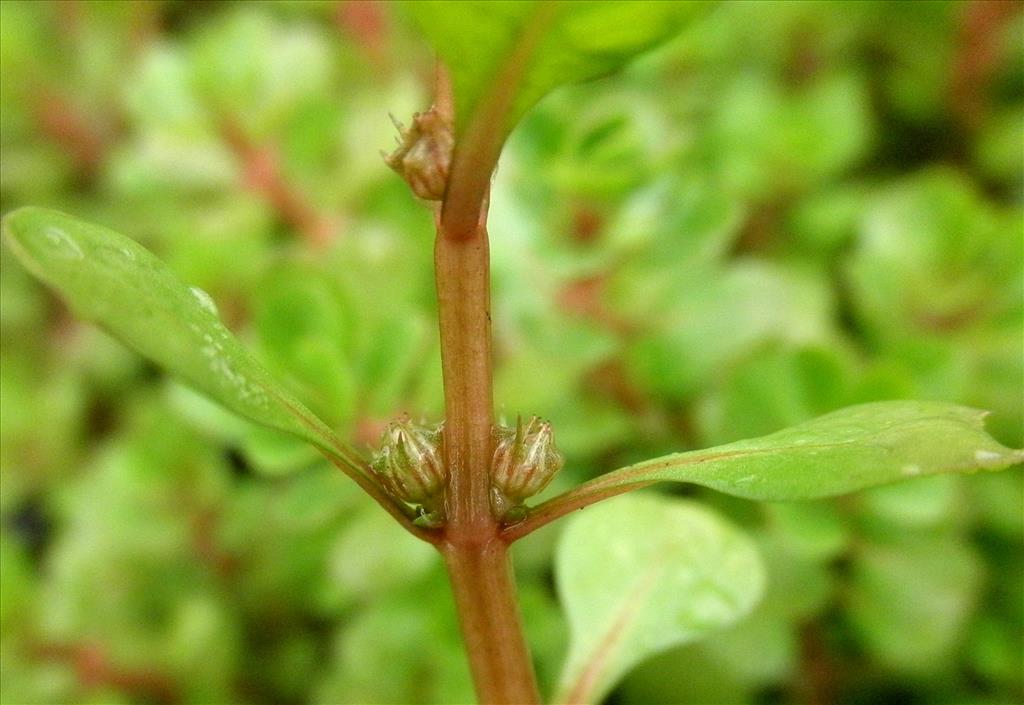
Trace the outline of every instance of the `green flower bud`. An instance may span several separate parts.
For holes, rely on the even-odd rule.
[[[380,447],[371,464],[371,468],[385,490],[392,496],[404,502],[421,505],[428,512],[433,512],[441,508],[447,480],[447,473],[440,452],[441,427],[430,428],[414,425],[407,419],[400,419],[390,423],[383,435]]]
[[[521,505],[525,499],[538,493],[546,487],[563,465],[563,457],[555,448],[552,429],[548,422],[533,417],[524,425],[520,417],[515,429],[500,426],[497,430],[497,442],[491,466],[492,506],[498,515],[507,516],[510,509]]]

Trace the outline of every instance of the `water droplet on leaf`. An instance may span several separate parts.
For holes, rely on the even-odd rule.
[[[218,310],[215,303],[210,295],[202,289],[198,287],[192,287],[189,289],[202,308],[214,316],[218,316]]]
[[[78,243],[68,234],[59,228],[53,227],[49,227],[43,232],[47,242],[51,249],[51,253],[66,259],[76,260],[80,260],[84,258],[84,254]]]
[[[974,459],[980,463],[986,463],[994,461],[998,461],[1003,457],[999,453],[983,449],[975,450]]]

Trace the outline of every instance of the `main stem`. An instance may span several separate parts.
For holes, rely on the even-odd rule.
[[[507,551],[508,545],[499,538],[468,549],[462,546],[447,545],[442,548],[458,609],[462,632],[478,699],[484,704],[529,705],[540,703],[528,647],[523,636],[517,602],[515,585]]]
[[[493,450],[492,431],[493,418],[489,286],[489,251],[486,231],[482,224],[469,237],[453,238],[442,229],[439,222],[435,251],[435,269],[438,300],[445,407],[444,451],[449,477],[447,516],[451,534],[475,536],[491,530],[495,522],[490,509],[488,471]]]
[[[478,225],[473,232],[447,233],[439,216],[435,258],[445,402],[444,455],[448,471],[447,518],[443,541],[439,544],[449,572],[469,662],[479,701],[486,704],[531,705],[540,701],[520,618],[506,542],[500,536],[500,525],[491,512],[489,468],[493,452],[493,421],[488,242],[485,224],[485,209],[481,209]]]

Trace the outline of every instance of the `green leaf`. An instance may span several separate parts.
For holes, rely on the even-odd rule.
[[[627,373],[658,398],[687,405],[711,378],[725,378],[730,367],[769,340],[804,346],[825,344],[833,335],[832,285],[825,271],[778,261],[750,258],[737,259],[726,269],[695,262],[680,272],[680,267],[665,267],[665,260],[671,256],[669,247],[657,247],[662,261],[651,260],[649,266],[622,268],[610,285],[610,299],[617,308],[649,324],[625,351]],[[674,234],[665,240],[683,240]]]
[[[62,294],[78,317],[99,324],[129,346],[236,413],[262,425],[300,437],[357,468],[356,454],[344,447],[327,426],[295,399],[248,353],[220,321],[214,303],[203,290],[185,285],[154,255],[126,236],[53,210],[28,206],[7,215],[3,221],[4,237],[14,253],[31,272]]]
[[[857,317],[870,335],[898,350],[905,348],[908,339],[934,338],[947,344],[955,340],[967,355],[977,354],[978,344],[964,345],[962,336],[993,326],[1013,326],[1015,357],[1020,358],[1019,316],[1024,255],[1018,239],[1006,235],[1020,229],[1021,212],[997,206],[984,197],[978,187],[957,170],[931,169],[888,185],[865,204],[857,245],[847,264],[849,292]]]
[[[834,506],[827,502],[795,502],[791,503],[767,503],[762,505],[768,527],[786,550],[811,561],[827,561],[840,555],[848,546],[850,542],[849,529],[846,525],[842,514],[837,513]]]
[[[551,0],[528,1],[462,0],[455,2],[440,0],[420,1],[406,6],[444,60],[452,75],[456,114],[456,133],[462,133],[475,118],[500,122],[499,132],[505,136],[532,105],[557,86],[597,77],[615,71],[635,55],[675,35],[686,22],[700,13],[708,3],[700,2],[577,1]]]
[[[899,672],[918,675],[941,672],[954,665],[955,654],[965,638],[969,621],[981,595],[983,570],[979,556],[972,546],[957,537],[935,536],[917,536],[910,534],[897,541],[881,545],[867,544],[854,558],[847,602],[847,614],[855,633],[874,660]],[[914,634],[914,648],[907,648],[908,634]]]
[[[757,550],[749,537],[710,510],[694,503],[650,495],[623,497],[574,517],[560,539],[555,565],[558,588],[570,625],[572,643],[554,703],[596,702],[631,668],[646,658],[675,645],[693,641],[730,624],[749,612],[760,598],[764,585],[764,572]]]
[[[403,590],[383,591],[364,608],[352,614],[338,630],[332,654],[328,658],[309,700],[327,703],[474,703],[473,687],[455,617],[456,612],[446,578],[439,569],[420,580],[407,584]]]
[[[510,529],[510,535],[517,537],[571,510],[636,487],[662,481],[695,483],[732,495],[762,501],[803,500],[834,496],[901,480],[952,472],[1001,469],[1024,461],[1024,451],[1006,448],[983,431],[986,412],[941,402],[891,401],[852,406],[762,437],[701,450],[663,456],[605,474],[534,508],[531,519]]]
[[[954,475],[944,475],[924,479],[913,483],[903,483],[875,488],[864,492],[859,503],[863,521],[869,526],[880,524],[884,533],[894,525],[902,529],[950,528],[962,525],[965,518],[966,503],[960,478]]]
[[[346,606],[361,599],[370,600],[377,596],[420,579],[436,562],[436,553],[428,544],[412,537],[400,528],[386,515],[369,504],[355,511],[346,525],[339,533],[327,557],[331,598]]]

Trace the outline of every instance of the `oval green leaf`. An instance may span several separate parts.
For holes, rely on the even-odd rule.
[[[3,220],[4,238],[16,256],[33,274],[59,292],[77,316],[100,325],[126,344],[192,386],[238,414],[257,423],[301,438],[356,469],[360,467],[357,454],[343,445],[322,421],[285,390],[221,323],[213,300],[203,290],[183,284],[163,262],[132,240],[113,231],[46,208],[26,207],[8,214]]]
[[[765,576],[761,561],[751,538],[712,511],[695,503],[651,495],[621,497],[573,517],[559,541],[555,566],[558,589],[570,625],[571,644],[554,703],[582,703],[598,701],[628,671],[644,659],[673,646],[696,640],[737,620],[752,610],[763,592]]]

